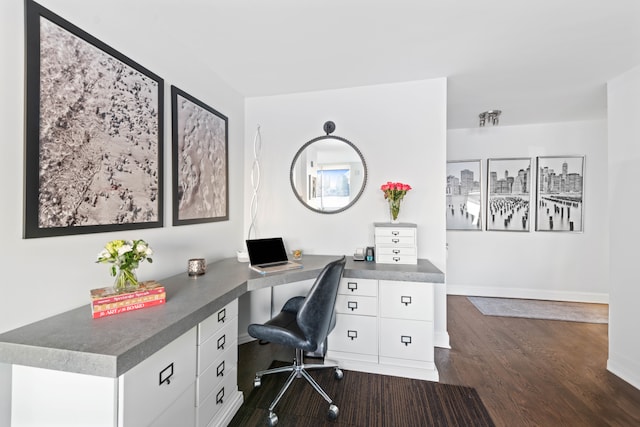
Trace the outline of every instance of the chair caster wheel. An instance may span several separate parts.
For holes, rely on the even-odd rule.
[[[333,404],[332,403],[329,407],[328,414],[328,418],[331,420],[336,420],[338,416],[339,410],[337,406]]]
[[[259,377],[255,377],[254,380],[254,388],[259,388],[261,385],[261,378]]]
[[[335,379],[340,380],[342,379],[344,375],[342,370],[339,368],[335,368],[334,375]]]
[[[268,416],[268,418],[267,423],[269,427],[273,427],[277,425],[278,421],[278,418],[276,414],[272,412],[270,412]]]

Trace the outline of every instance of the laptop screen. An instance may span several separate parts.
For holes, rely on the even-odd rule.
[[[270,238],[246,240],[247,249],[249,256],[251,265],[258,265],[276,262],[286,262],[288,259],[282,238],[278,237],[276,238]]]

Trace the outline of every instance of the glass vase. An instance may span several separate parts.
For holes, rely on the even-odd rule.
[[[389,202],[390,216],[390,221],[392,224],[396,224],[400,222],[398,218],[400,209],[400,200],[390,200]]]
[[[119,293],[130,292],[138,289],[139,285],[135,269],[124,269],[120,268],[117,273],[114,284],[114,290]]]

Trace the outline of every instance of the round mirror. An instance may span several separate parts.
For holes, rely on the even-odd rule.
[[[345,210],[355,203],[364,190],[367,178],[367,170],[364,158],[356,146],[344,138],[327,134],[309,141],[300,148],[292,161],[290,173],[290,180],[293,191],[296,196],[307,208],[320,213],[337,213]],[[331,132],[335,127],[332,122],[326,122],[324,131]]]

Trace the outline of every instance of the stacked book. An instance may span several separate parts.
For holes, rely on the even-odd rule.
[[[135,291],[120,293],[109,287],[94,289],[90,291],[92,300],[91,307],[92,316],[94,319],[154,306],[164,304],[166,300],[166,294],[164,286],[153,280],[140,282],[139,287]]]

